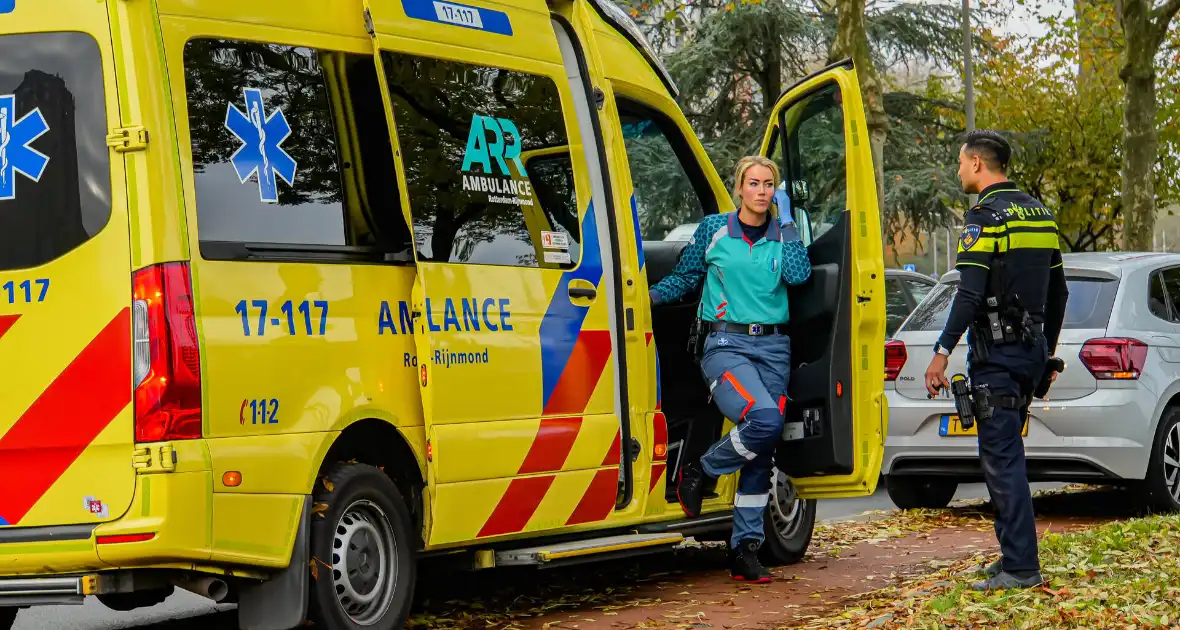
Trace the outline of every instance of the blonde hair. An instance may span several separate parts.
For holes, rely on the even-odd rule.
[[[733,194],[736,208],[741,210],[741,203],[740,190],[742,189],[747,172],[752,166],[762,166],[767,168],[771,171],[775,188],[777,189],[780,183],[780,172],[774,161],[759,155],[752,155],[741,158],[737,163],[735,174]],[[779,209],[773,201],[768,208],[771,215],[777,218]]]

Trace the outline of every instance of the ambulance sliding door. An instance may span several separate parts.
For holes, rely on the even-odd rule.
[[[417,270],[411,316],[428,438],[431,516],[427,542],[432,546],[594,525],[623,516],[615,508],[628,491],[629,475],[621,475],[622,446],[629,438],[620,397],[613,256],[604,207],[582,143],[587,131],[576,122],[577,95],[571,92],[558,44],[546,13],[504,11],[441,2],[369,0],[366,11],[394,134],[404,206],[414,230]]]

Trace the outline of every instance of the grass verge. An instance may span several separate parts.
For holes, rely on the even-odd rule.
[[[981,579],[971,571],[983,558],[973,558],[918,581],[857,596],[841,615],[812,622],[811,627],[846,627],[926,629],[999,627],[1008,628],[1127,628],[1180,626],[1180,515],[1161,515],[1105,524],[1091,529],[1043,536],[1039,553],[1046,584],[1034,589],[985,593],[970,591],[969,584]]]

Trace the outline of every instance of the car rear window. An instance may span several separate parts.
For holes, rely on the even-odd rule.
[[[25,269],[53,261],[88,241],[106,226],[111,216],[109,150],[104,141],[107,131],[102,60],[97,41],[87,33],[57,33],[17,34],[0,36],[0,246],[0,270]]]
[[[1118,281],[1080,277],[1070,277],[1066,274],[1069,292],[1063,329],[1082,329],[1105,328],[1111,314]],[[956,292],[957,282],[939,284],[932,292],[915,310],[898,331],[941,331],[944,327]]]

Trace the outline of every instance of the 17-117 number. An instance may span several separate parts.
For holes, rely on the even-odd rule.
[[[268,304],[266,300],[241,300],[234,310],[241,316],[244,336],[265,336],[267,324],[282,330],[285,322],[287,333],[292,336],[303,330],[308,335],[325,335],[328,315],[328,302],[321,300],[311,302],[304,300],[296,307],[291,300],[283,302],[280,309],[285,318],[273,317],[268,320]],[[252,319],[249,312],[251,308],[257,310],[256,330],[252,333],[250,325]],[[318,309],[318,331],[313,325],[312,309]],[[297,329],[296,320],[296,310],[303,325]]]

